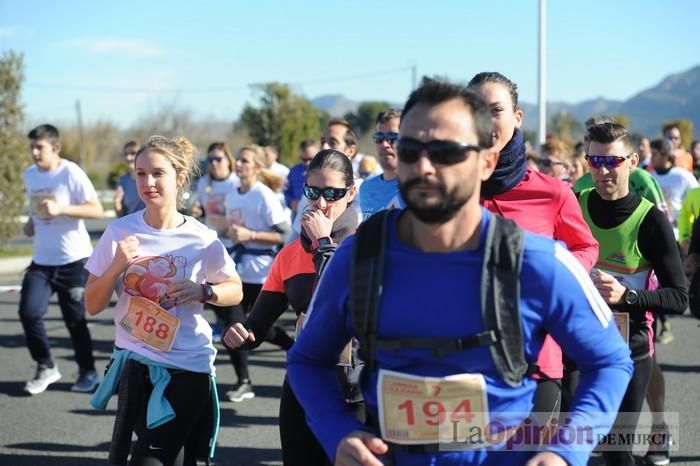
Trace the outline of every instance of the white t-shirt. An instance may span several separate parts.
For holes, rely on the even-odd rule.
[[[667,173],[662,175],[653,170],[652,174],[658,182],[668,205],[669,211],[674,229],[676,228],[678,215],[684,199],[689,190],[698,187],[698,182],[691,173],[684,169],[676,167],[672,167]]]
[[[54,266],[65,265],[88,257],[92,252],[91,241],[83,219],[64,215],[49,218],[39,206],[42,200],[51,199],[61,205],[79,205],[97,198],[97,194],[91,182],[83,170],[75,163],[65,159],[61,159],[57,168],[50,171],[41,171],[34,165],[25,170],[23,174],[26,192],[29,198],[31,216],[34,226],[34,247],[33,260],[36,264]]]
[[[283,207],[275,193],[265,185],[257,181],[246,193],[240,193],[237,189],[227,195],[226,204],[226,213],[229,224],[241,226],[254,231],[273,231],[272,226],[288,222],[288,218],[285,214]],[[272,255],[259,255],[245,254],[240,258],[237,269],[243,283],[253,284],[263,284],[274,258]],[[243,244],[247,249],[266,250],[275,248],[272,244],[248,241]]]
[[[197,200],[201,205],[205,213],[204,221],[207,226],[217,232],[220,240],[228,248],[232,246],[231,240],[225,235],[228,228],[228,223],[226,219],[226,208],[225,204],[227,195],[236,190],[240,184],[238,177],[232,173],[228,178],[221,180],[211,180],[208,174],[200,179],[197,186]]]
[[[176,228],[165,230],[158,230],[147,224],[143,218],[144,211],[140,211],[115,220],[106,228],[86,266],[87,271],[98,277],[104,273],[114,258],[117,242],[132,234],[139,240],[139,265],[131,265],[118,281],[117,288],[118,299],[114,312],[114,319],[116,332],[115,343],[117,347],[131,350],[152,360],[195,372],[215,374],[214,364],[216,352],[212,342],[212,331],[206,319],[202,316],[203,304],[199,303],[180,304],[169,308],[168,312],[180,320],[179,330],[169,351],[159,351],[131,336],[119,324],[127,313],[130,295],[143,296],[155,301],[161,299],[170,280],[185,278],[199,284],[207,282],[218,283],[236,275],[235,265],[214,232],[192,217],[186,217],[185,223]],[[162,306],[166,307],[165,301],[160,301]]]

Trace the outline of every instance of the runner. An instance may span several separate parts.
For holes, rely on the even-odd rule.
[[[64,322],[67,326],[80,374],[70,390],[81,392],[92,392],[100,381],[95,370],[92,341],[86,320],[83,295],[87,274],[84,265],[93,248],[83,219],[103,217],[103,209],[93,185],[83,170],[74,163],[61,157],[61,145],[58,131],[54,126],[46,124],[32,129],[28,135],[30,151],[34,164],[23,172],[23,177],[30,207],[30,215],[23,232],[34,240],[32,261],[23,278],[19,307],[19,313],[31,358],[37,363],[36,375],[24,385],[24,390],[31,395],[42,393],[62,376],[53,360],[43,317],[47,312],[51,294],[56,293]]]
[[[130,465],[196,465],[196,459],[205,460],[213,455],[214,440],[218,426],[218,398],[216,390],[214,361],[216,354],[209,325],[202,315],[204,301],[222,306],[235,304],[241,300],[241,284],[232,261],[214,232],[193,218],[177,212],[178,194],[187,183],[195,169],[195,149],[186,138],[170,139],[153,135],[138,151],[135,160],[138,191],[147,208],[119,219],[108,226],[86,266],[90,273],[86,289],[86,307],[91,316],[100,313],[109,305],[113,291],[117,291],[118,299],[114,312],[116,334],[114,351],[105,380],[91,400],[94,407],[104,409],[118,385],[119,399],[110,453],[110,464],[125,464],[131,449]],[[132,430],[138,436],[134,448],[130,449]]]
[[[471,89],[428,79],[411,95],[403,111],[398,148],[400,190],[408,209],[388,211],[376,218],[386,222],[386,229],[379,236],[362,234],[374,222],[361,225],[357,234],[339,247],[320,280],[305,326],[287,358],[290,383],[305,411],[309,425],[335,464],[381,466],[378,456],[397,465],[526,464],[547,465],[584,464],[594,446],[547,445],[547,451],[498,451],[507,448],[502,442],[489,449],[462,451],[439,451],[443,439],[432,425],[441,424],[443,412],[483,416],[470,422],[486,431],[485,417],[505,422],[503,428],[518,424],[523,418],[508,413],[531,411],[536,382],[523,375],[526,363],[534,363],[543,341],[543,330],[551,332],[586,373],[573,405],[572,429],[581,425],[583,412],[615,412],[631,374],[629,352],[611,321],[612,315],[595,291],[584,269],[565,249],[549,239],[523,232],[511,222],[497,218],[479,206],[480,183],[492,174],[497,161],[488,106]],[[344,344],[352,336],[373,346],[360,346],[369,359],[361,380],[370,419],[368,427],[351,416],[335,379],[335,364]],[[485,239],[502,234],[501,238],[524,238],[521,276],[542,286],[500,287],[499,279],[519,281],[518,271],[498,277],[484,270]],[[385,258],[376,264],[385,273],[367,290],[357,282],[350,297],[349,281],[362,279],[350,269],[365,264],[365,247],[383,243]],[[480,299],[494,299],[495,291],[480,296],[483,275],[488,288],[497,285],[519,305],[506,305],[508,313],[516,310],[523,318],[499,320],[495,328],[482,322],[485,316],[494,317],[494,306],[481,305]],[[611,415],[600,416],[592,434],[606,433],[612,423]],[[502,358],[519,358],[517,373],[509,371]],[[376,306],[358,306],[363,290]],[[374,309],[379,314],[361,324],[356,319]],[[525,351],[508,353],[504,348],[524,336],[516,345]],[[513,243],[508,257],[519,256],[520,248]],[[519,327],[508,333],[501,325]],[[465,387],[472,395],[464,399]],[[354,244],[363,235],[362,246]]]
[[[215,142],[209,145],[207,152],[207,173],[199,179],[197,186],[197,197],[192,209],[192,216],[204,222],[210,228],[217,232],[219,239],[224,245],[230,254],[233,249],[233,243],[227,235],[228,229],[225,203],[226,197],[238,187],[240,181],[234,171],[235,162],[230,150],[225,142]],[[232,307],[225,307],[221,308],[207,303],[204,307],[210,309],[216,314],[217,322],[213,326],[213,341],[219,341],[224,327],[224,323],[230,321]]]
[[[363,183],[360,192],[363,219],[365,220],[378,211],[389,208],[404,208],[405,205],[399,194],[398,183],[396,176],[397,160],[395,150],[395,145],[398,135],[401,112],[395,109],[390,109],[378,113],[375,124],[375,131],[372,136],[376,146],[380,164],[383,170],[382,174],[368,179]]]
[[[468,85],[480,93],[490,107],[494,129],[494,148],[499,152],[498,163],[492,176],[482,184],[481,192],[483,205],[492,212],[514,221],[525,230],[562,241],[587,271],[591,269],[598,256],[598,245],[582,218],[580,208],[569,185],[544,174],[526,168],[525,142],[521,130],[523,112],[518,106],[518,92],[517,85],[498,72],[482,72],[473,77]],[[560,411],[561,397],[561,381],[563,374],[562,354],[559,345],[548,335],[537,360],[539,372],[536,376],[538,383],[534,412],[551,414],[555,418]]]
[[[652,203],[630,192],[628,179],[639,161],[629,134],[624,126],[614,123],[604,123],[588,127],[587,134],[589,143],[587,158],[595,184],[595,189],[582,191],[579,198],[584,216],[600,245],[600,256],[592,275],[593,281],[605,301],[616,310],[615,318],[623,336],[629,344],[634,362],[634,373],[619,410],[624,415],[618,419],[613,432],[619,431],[618,423],[628,426],[635,426],[644,401],[652,371],[654,350],[652,330],[652,311],[682,313],[689,303],[683,268],[671,226],[663,213],[654,207]],[[630,445],[622,445],[622,451],[603,451],[607,465],[635,465]],[[659,286],[657,290],[652,271],[658,278]]]
[[[113,200],[115,212],[118,217],[120,217],[144,208],[146,208],[138,193],[135,178],[135,169],[134,162],[136,153],[139,148],[139,144],[135,141],[129,141],[123,146],[122,155],[127,166],[127,173],[123,174],[118,180]]]
[[[332,150],[325,150],[318,153],[309,164],[304,191],[311,208],[304,213],[300,238],[284,247],[275,259],[261,292],[245,323],[232,326],[224,336],[223,343],[230,348],[254,349],[263,341],[255,336],[264,335],[270,331],[274,322],[291,306],[296,311],[299,326],[311,300],[314,284],[339,243],[357,228],[357,217],[352,209],[348,209],[356,194],[352,166],[349,160],[343,153]],[[327,464],[328,460],[323,450],[306,423],[304,412],[285,378],[280,403],[280,433],[283,461],[286,466],[306,465],[310,466]],[[348,393],[346,399],[353,395]]]
[[[240,181],[240,186],[229,194],[226,200],[226,217],[230,226],[227,235],[233,242],[233,257],[239,274],[243,283],[243,299],[230,315],[231,319],[226,325],[243,322],[246,316],[251,310],[267,276],[278,247],[282,245],[290,232],[289,219],[285,214],[281,203],[274,192],[283,181],[266,168],[264,151],[257,144],[241,147],[236,157],[236,172]],[[235,389],[226,393],[226,397],[231,401],[238,402],[255,397],[248,366],[248,355],[246,351],[227,349],[238,379]],[[295,341],[280,328],[275,326],[268,340],[287,351]]]

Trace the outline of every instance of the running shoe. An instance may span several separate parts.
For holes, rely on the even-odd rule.
[[[652,442],[649,447],[648,451],[644,457],[644,461],[646,465],[655,466],[662,466],[670,464],[670,447],[673,443],[673,440],[667,425],[655,426],[652,429],[651,436]]]
[[[251,399],[255,397],[255,394],[253,390],[251,382],[240,382],[234,390],[226,393],[228,399],[233,402],[240,402],[246,399]]]
[[[663,322],[662,327],[656,339],[657,342],[661,344],[669,344],[674,340],[674,336],[671,332],[671,326],[670,322],[666,321],[667,322]]]
[[[59,380],[62,377],[56,365],[51,368],[38,364],[35,376],[32,380],[26,382],[24,390],[32,395],[35,395],[43,392],[47,389],[49,385]]]
[[[89,371],[81,372],[77,380],[71,387],[71,391],[78,392],[86,393],[90,393],[94,391],[98,386],[100,382],[97,372],[93,370],[94,371]]]

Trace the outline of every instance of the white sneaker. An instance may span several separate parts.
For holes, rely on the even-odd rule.
[[[42,366],[38,366],[34,378],[25,384],[24,390],[30,394],[35,395],[43,392],[47,389],[49,385],[57,381],[62,377],[57,367],[50,368]]]

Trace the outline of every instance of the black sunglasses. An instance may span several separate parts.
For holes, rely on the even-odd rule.
[[[210,156],[206,158],[208,163],[216,162],[220,162],[225,159],[223,158],[225,157],[220,157]]]
[[[351,187],[341,188],[331,188],[333,187],[320,188],[307,185],[309,184],[304,184],[303,189],[304,196],[310,200],[314,201],[318,199],[322,196],[326,201],[331,202],[337,201],[341,199],[346,195],[350,188]]]
[[[380,144],[386,141],[390,144],[394,144],[399,138],[399,134],[395,132],[377,132],[373,133],[372,138],[376,144]]]
[[[404,163],[412,164],[417,162],[424,150],[426,152],[431,163],[443,165],[451,165],[463,162],[466,160],[468,152],[479,152],[482,148],[477,145],[464,144],[452,141],[438,140],[433,140],[425,143],[412,138],[402,137],[397,142],[397,154],[400,161]]]
[[[626,160],[630,158],[634,154],[630,154],[626,156],[610,156],[590,155],[586,155],[585,157],[589,164],[594,168],[599,169],[603,166],[609,169],[618,167]]]

